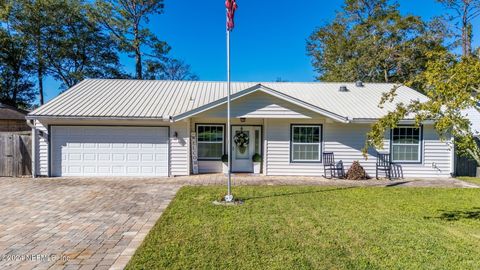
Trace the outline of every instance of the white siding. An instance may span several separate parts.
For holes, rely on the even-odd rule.
[[[451,154],[452,150],[448,142],[442,142],[438,137],[433,127],[431,125],[423,127],[423,155],[422,159],[423,163],[421,164],[402,165],[405,177],[433,177],[437,176],[442,177],[446,177],[450,176],[450,169],[452,155]]]
[[[318,117],[319,115],[311,111],[293,104],[284,100],[262,92],[256,92],[233,101],[231,105],[231,116],[238,118],[307,118]],[[226,105],[222,105],[217,108],[212,109],[199,115],[198,117],[217,118],[226,118]]]
[[[471,127],[475,135],[480,135],[480,112],[478,111],[474,108],[469,108],[471,109],[464,110],[462,113],[469,119],[471,123]]]
[[[35,163],[34,161],[36,174],[39,176],[48,176],[48,160],[49,156],[48,151],[48,129],[46,125],[44,125],[37,120],[35,122],[36,131],[35,142]],[[41,134],[39,133],[43,133],[43,137]]]
[[[361,152],[365,142],[365,135],[369,129],[369,125],[351,124],[333,124],[323,124],[323,151],[334,152],[336,161],[342,161],[346,172],[352,162],[358,160],[370,176],[375,177],[376,150],[369,150],[368,160],[365,160]],[[290,163],[290,123],[299,123],[299,121],[292,120],[287,121],[273,120],[268,120],[265,133],[267,137],[267,161],[266,166],[268,175],[300,175],[319,176],[323,175],[323,165],[318,163]],[[431,126],[424,126],[423,133],[423,141],[422,162],[419,164],[400,164],[396,166],[396,171],[402,169],[404,177],[450,177],[450,166],[451,152],[449,146],[446,142],[441,142],[434,130]],[[385,149],[389,149],[389,133],[385,137]],[[316,123],[312,121],[302,121],[301,123]]]
[[[321,176],[323,173],[323,167],[318,163],[290,163],[290,123],[315,123],[322,124],[322,121],[300,121],[281,119],[268,119],[265,133],[267,142],[266,169],[268,175],[294,175],[317,176]]]
[[[170,129],[170,148],[171,152],[170,161],[171,175],[174,176],[189,175],[190,169],[190,131],[188,122],[179,122],[171,124]],[[176,131],[179,137],[175,138],[175,133]]]
[[[199,161],[199,173],[219,173],[223,171],[222,162],[220,161]]]

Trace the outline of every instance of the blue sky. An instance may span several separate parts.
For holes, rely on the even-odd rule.
[[[335,15],[335,11],[341,8],[343,0],[301,0],[297,2],[284,0],[237,0],[239,7],[236,14],[236,26],[231,35],[232,80],[239,81],[273,81],[280,77],[285,80],[294,81],[313,81],[315,75],[305,49],[305,41],[315,28],[333,19]],[[149,23],[149,27],[159,38],[168,42],[172,47],[171,55],[176,58],[183,59],[202,80],[226,80],[225,17],[224,0],[206,0],[202,1],[192,0],[165,0],[166,9],[164,14],[152,16]],[[402,14],[412,14],[421,16],[427,20],[433,17],[444,13],[441,6],[433,0],[399,0]],[[46,82],[46,101],[54,98],[59,92],[58,88],[59,84],[50,78]],[[127,71],[134,73],[134,60],[122,55],[122,63]],[[479,46],[479,38],[474,36],[474,46]],[[474,25],[475,30],[478,26],[478,21]]]

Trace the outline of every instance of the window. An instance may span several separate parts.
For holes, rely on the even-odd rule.
[[[292,125],[291,130],[291,160],[294,162],[321,162],[321,131],[322,125]]]
[[[419,128],[411,127],[399,127],[392,130],[391,150],[392,154],[392,162],[420,162],[421,156],[421,131]]]
[[[197,131],[198,153],[198,158],[206,160],[220,160],[224,152],[224,125],[197,125]]]
[[[255,132],[254,130],[255,138],[255,153],[261,154],[262,152],[260,148],[261,143],[260,140],[260,127],[255,127]]]

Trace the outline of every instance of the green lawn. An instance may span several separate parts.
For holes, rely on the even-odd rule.
[[[473,183],[479,185],[480,185],[480,178],[472,177],[458,177],[458,179],[468,182]]]
[[[387,188],[282,187],[257,187],[235,187],[235,194],[246,201],[244,205],[232,207],[215,206],[211,203],[226,189],[222,187],[183,187],[149,234],[128,265],[127,269],[480,269],[480,191],[475,189]]]

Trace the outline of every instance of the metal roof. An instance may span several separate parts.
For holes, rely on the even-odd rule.
[[[29,118],[51,117],[82,118],[130,118],[153,119],[167,119],[193,112],[201,107],[206,108],[210,105],[215,105],[227,95],[227,82],[189,81],[120,80],[116,79],[87,79],[74,86],[49,102],[30,113]],[[383,108],[377,107],[383,93],[389,92],[395,84],[375,83],[365,83],[363,87],[357,87],[355,83],[289,82],[232,82],[232,94],[257,88],[268,89],[284,96],[304,103],[347,119],[377,119],[394,109],[399,102],[407,103],[413,100],[427,100],[426,96],[410,88],[403,86],[399,87],[393,103],[386,103]],[[345,92],[338,91],[343,84],[349,90]]]

